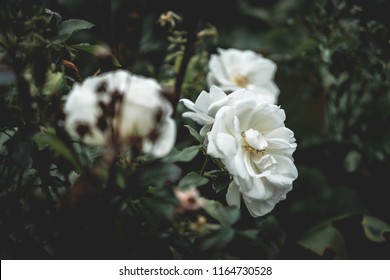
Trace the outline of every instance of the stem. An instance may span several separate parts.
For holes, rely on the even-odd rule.
[[[187,31],[187,40],[185,45],[185,49],[176,80],[174,91],[173,106],[175,108],[180,98],[181,94],[182,87],[185,77],[188,65],[194,50],[195,43],[197,38],[196,33],[196,29],[198,21],[197,16],[192,15],[192,16],[189,20]]]
[[[203,176],[205,173],[205,169],[208,162],[208,158],[206,156],[206,158],[203,165],[201,170],[201,174],[199,174]]]

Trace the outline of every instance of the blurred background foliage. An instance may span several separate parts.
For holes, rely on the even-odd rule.
[[[390,204],[387,196],[390,146],[390,91],[389,6],[386,0],[365,1],[361,0],[281,1],[260,0],[164,1],[87,0],[7,1],[0,2],[0,253],[2,258],[21,259],[37,258],[140,259],[190,258],[293,259],[381,259],[390,257]],[[205,79],[209,55],[219,47],[226,48],[252,49],[275,61],[278,67],[275,79],[281,91],[279,103],[286,112],[286,126],[294,131],[298,145],[294,157],[299,173],[293,189],[271,214],[254,220],[245,210],[227,207],[223,197],[230,178],[211,161],[205,161],[204,151],[197,140],[197,125],[181,118],[184,107],[178,103],[176,114],[178,129],[177,149],[161,161],[149,161],[140,157],[135,168],[126,155],[122,155],[114,182],[106,170],[98,162],[103,153],[102,149],[88,147],[69,138],[61,125],[61,105],[72,84],[94,74],[120,68],[157,79],[165,86],[168,96],[180,89],[181,96],[194,100],[201,90],[207,90]],[[202,196],[209,198],[200,211],[175,214],[177,203],[171,188],[177,185],[181,187],[197,186]],[[169,10],[175,12],[180,18],[174,27],[158,24],[160,15]],[[128,166],[136,169],[128,175]],[[115,184],[116,190],[105,186]]]

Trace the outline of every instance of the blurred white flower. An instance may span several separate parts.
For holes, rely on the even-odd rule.
[[[292,188],[292,183],[297,177],[297,170],[294,164],[292,155],[296,148],[294,133],[284,125],[285,117],[284,111],[278,106],[262,102],[253,93],[243,90],[239,90],[212,104],[208,110],[211,114],[215,114],[215,120],[208,135],[207,153],[213,157],[221,159],[229,172],[233,177],[233,182],[230,184],[226,198],[229,205],[240,206],[241,196],[252,216],[257,217],[269,213],[280,200],[285,199],[286,195]]]
[[[216,85],[225,91],[234,91],[243,88],[250,90],[257,95],[263,101],[269,103],[276,104],[279,94],[279,90],[273,80],[276,69],[277,68],[274,62],[250,50],[245,50],[231,49],[218,49],[218,54],[212,54],[209,63],[209,72],[207,78],[209,86]]]
[[[169,153],[173,146],[176,139],[176,122],[171,118],[172,106],[160,93],[160,85],[153,79],[134,75],[122,69],[86,79],[82,84],[75,84],[69,94],[64,108],[65,116],[65,127],[70,134],[88,144],[97,145],[117,145],[121,148],[125,148],[131,145],[135,146],[143,151],[156,157],[161,157]]]

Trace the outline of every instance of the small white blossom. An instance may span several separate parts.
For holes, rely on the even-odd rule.
[[[171,118],[172,106],[160,93],[160,85],[153,79],[134,75],[122,69],[86,79],[82,84],[75,84],[69,94],[64,108],[65,116],[65,127],[70,134],[88,144],[97,145],[105,145],[109,144],[118,145],[122,148],[134,145],[143,151],[156,157],[161,157],[169,153],[173,146],[176,138],[176,122]]]
[[[212,104],[209,109],[210,114],[215,113],[215,120],[208,135],[207,153],[213,157],[221,159],[229,172],[233,176],[233,180],[229,187],[226,198],[229,205],[240,206],[241,196],[252,216],[257,217],[269,213],[280,200],[285,199],[286,195],[292,188],[292,183],[297,177],[297,170],[294,164],[292,155],[296,148],[294,133],[284,125],[285,117],[284,111],[278,106],[260,101],[255,94],[239,90]]]
[[[212,54],[209,63],[209,72],[207,78],[209,86],[216,85],[225,91],[234,91],[243,88],[250,90],[255,94],[263,101],[269,103],[276,104],[279,94],[279,90],[273,80],[276,69],[275,63],[259,54],[249,50],[240,51],[242,50],[232,49],[218,49],[218,54]]]

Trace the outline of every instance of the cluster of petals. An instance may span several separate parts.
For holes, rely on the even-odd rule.
[[[162,157],[170,152],[176,140],[176,124],[171,116],[173,111],[170,103],[160,93],[162,87],[153,79],[136,75],[124,70],[117,70],[86,79],[83,83],[74,85],[68,96],[64,107],[65,119],[65,127],[71,135],[88,144],[95,145],[103,145],[111,144],[123,147],[135,146],[144,152],[156,157]]]

